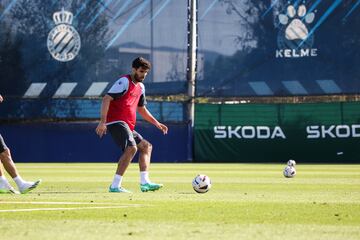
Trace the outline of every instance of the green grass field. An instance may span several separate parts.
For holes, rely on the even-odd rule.
[[[343,240],[360,239],[360,165],[297,165],[297,177],[288,180],[282,176],[282,170],[286,165],[274,164],[153,164],[151,170],[151,180],[165,184],[164,188],[157,192],[141,193],[138,184],[139,180],[137,164],[132,164],[124,178],[123,186],[134,192],[130,194],[107,193],[107,189],[112,179],[116,164],[16,164],[25,179],[35,180],[40,177],[43,181],[39,188],[28,194],[22,195],[0,195],[0,240],[63,239],[99,239],[103,240],[126,239],[201,239],[280,239],[339,239]],[[197,173],[207,174],[212,180],[212,188],[207,194],[198,194],[193,191],[191,182]]]

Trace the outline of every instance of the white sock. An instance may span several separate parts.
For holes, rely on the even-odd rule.
[[[2,183],[6,184],[4,183],[8,183],[8,182],[5,176],[3,175],[1,175],[0,178],[0,184]]]
[[[143,184],[150,183],[149,174],[149,172],[147,171],[144,171],[140,172],[140,183]]]
[[[1,175],[0,178],[0,188],[4,188],[10,185],[8,181],[4,175]]]
[[[116,188],[121,187],[122,180],[122,176],[117,174],[116,173],[113,179],[113,181],[111,185],[112,188]]]
[[[19,188],[23,186],[26,182],[22,179],[20,175],[16,176],[18,177],[13,178],[13,179]]]

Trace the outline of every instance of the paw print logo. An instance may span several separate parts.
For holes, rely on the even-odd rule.
[[[285,32],[285,38],[291,41],[294,40],[306,40],[308,36],[308,30],[305,24],[305,23],[309,24],[313,22],[316,15],[312,12],[307,14],[307,10],[305,5],[300,5],[296,11],[295,7],[293,5],[289,5],[287,8],[287,14],[280,14],[279,17],[279,21],[281,25],[287,26]]]

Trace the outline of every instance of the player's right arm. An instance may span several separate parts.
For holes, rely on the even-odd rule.
[[[110,102],[122,96],[127,91],[128,87],[128,79],[125,77],[121,77],[121,78],[117,80],[109,90],[107,94],[103,97],[102,101],[101,110],[101,114],[100,121],[96,129],[97,136],[98,134],[100,138],[105,134],[107,130],[106,123],[107,116],[110,104]]]
[[[100,121],[96,129],[97,136],[98,134],[100,138],[105,134],[106,134],[107,129],[106,124],[106,120],[109,107],[110,103],[113,99],[110,95],[105,95],[102,100],[101,110],[101,114]]]
[[[1,94],[0,97],[0,104],[3,100],[3,98]]]

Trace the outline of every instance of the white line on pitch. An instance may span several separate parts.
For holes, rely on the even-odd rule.
[[[124,205],[122,206],[108,206],[90,207],[86,207],[68,208],[41,208],[23,209],[8,209],[0,210],[0,214],[2,212],[23,212],[42,211],[56,211],[75,210],[80,210],[99,209],[116,209],[132,207],[139,207],[142,205]]]
[[[42,205],[110,205],[114,206],[114,203],[96,202],[35,202],[25,202],[17,201],[13,202],[9,201],[0,201],[0,204],[25,204]],[[139,204],[135,204],[133,205],[137,205]],[[121,206],[123,206],[122,204]],[[132,204],[131,206],[133,206]]]

